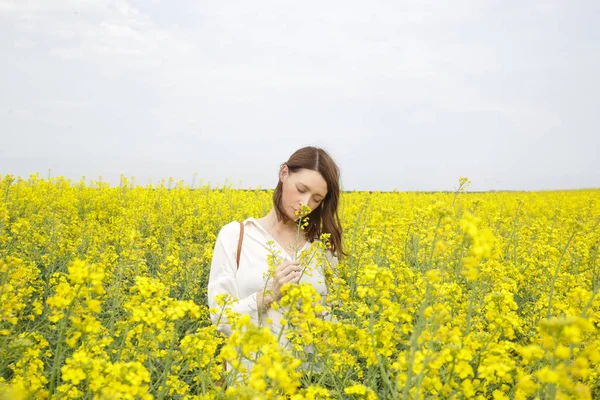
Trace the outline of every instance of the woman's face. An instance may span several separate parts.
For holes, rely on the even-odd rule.
[[[302,205],[308,205],[312,211],[321,205],[327,194],[327,183],[319,172],[307,169],[302,169],[291,175],[288,168],[285,164],[280,171],[280,179],[283,185],[281,205],[288,217],[292,220],[297,220],[295,213]]]

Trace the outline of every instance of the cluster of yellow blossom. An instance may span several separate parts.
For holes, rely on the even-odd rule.
[[[6,260],[0,259],[0,277],[2,277],[0,284],[0,303],[2,307],[0,310],[0,336],[8,336],[10,333],[10,326],[18,325],[19,321],[27,320],[32,321],[38,316],[42,314],[43,306],[39,298],[35,298],[36,291],[40,289],[42,282],[39,276],[39,269],[32,265],[27,265],[20,259],[8,256]]]
[[[600,256],[600,190],[500,193],[466,193],[470,180],[461,176],[457,189],[448,193],[344,192],[341,197],[340,210],[346,256],[332,269],[327,254],[330,235],[324,232],[309,250],[296,252],[304,274],[313,274],[313,263],[324,274],[329,291],[322,298],[310,284],[290,284],[281,289],[283,297],[272,305],[283,313],[282,329],[292,346],[284,349],[270,329],[252,325],[248,315],[235,315],[227,305],[237,299],[223,297],[218,303],[233,328],[231,336],[223,336],[210,321],[206,289],[214,245],[220,227],[232,221],[266,214],[272,205],[273,190],[238,190],[228,186],[189,186],[170,180],[143,187],[124,177],[116,188],[102,181],[72,182],[61,177],[45,179],[33,174],[27,180],[8,175],[0,177],[0,398],[158,398],[204,399],[449,398],[486,399],[571,398],[588,399],[600,397]],[[311,210],[300,209],[298,232],[305,228]],[[269,265],[273,271],[282,257],[269,253]]]

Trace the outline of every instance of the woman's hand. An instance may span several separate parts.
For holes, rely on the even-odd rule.
[[[280,300],[282,296],[281,291],[282,286],[287,283],[298,283],[301,275],[301,267],[298,260],[291,261],[289,260],[284,260],[281,264],[276,267],[274,277],[268,283],[265,291],[259,291],[257,294],[257,303],[261,311],[269,307],[272,302]]]
[[[298,260],[284,260],[281,264],[276,267],[274,276],[267,286],[267,289],[273,291],[273,299],[276,301],[280,300],[282,296],[280,291],[282,286],[287,283],[298,283],[301,275],[301,267]]]

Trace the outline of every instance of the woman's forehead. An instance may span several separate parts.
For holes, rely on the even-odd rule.
[[[311,170],[301,170],[296,174],[296,181],[304,185],[311,191],[324,196],[327,194],[327,184],[325,180],[319,172]]]

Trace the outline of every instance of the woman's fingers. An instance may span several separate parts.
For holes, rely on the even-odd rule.
[[[279,293],[279,289],[286,283],[298,283],[300,279],[301,271],[301,267],[298,260],[284,260],[276,269],[275,276],[273,280],[273,284],[276,289],[276,292]],[[279,299],[279,296],[276,296],[277,300]]]
[[[275,294],[275,300],[279,300],[281,296],[280,290],[283,285],[287,283],[299,283],[301,275],[301,271],[302,267],[300,266],[298,261],[290,261],[286,260],[280,264],[277,268],[276,273],[272,283],[273,290]]]
[[[287,274],[282,274],[276,277],[276,278],[280,283],[282,285],[287,282],[293,281],[295,279],[299,279],[301,273],[302,272],[294,270],[290,270]]]
[[[301,267],[297,265],[291,265],[281,272],[276,275],[275,279],[279,284],[281,286],[288,282],[298,282],[300,278],[301,274]]]
[[[301,273],[298,271],[294,271],[292,272],[286,276],[286,282],[297,282],[300,278]]]
[[[288,265],[284,271],[285,275],[288,275],[293,272],[297,272],[301,270],[301,266],[296,263]]]
[[[299,261],[293,260],[295,261],[291,261],[285,260],[287,261],[282,262],[278,268],[276,270],[276,274],[279,274],[281,277],[286,276],[291,272],[294,271],[298,271],[300,270]]]

